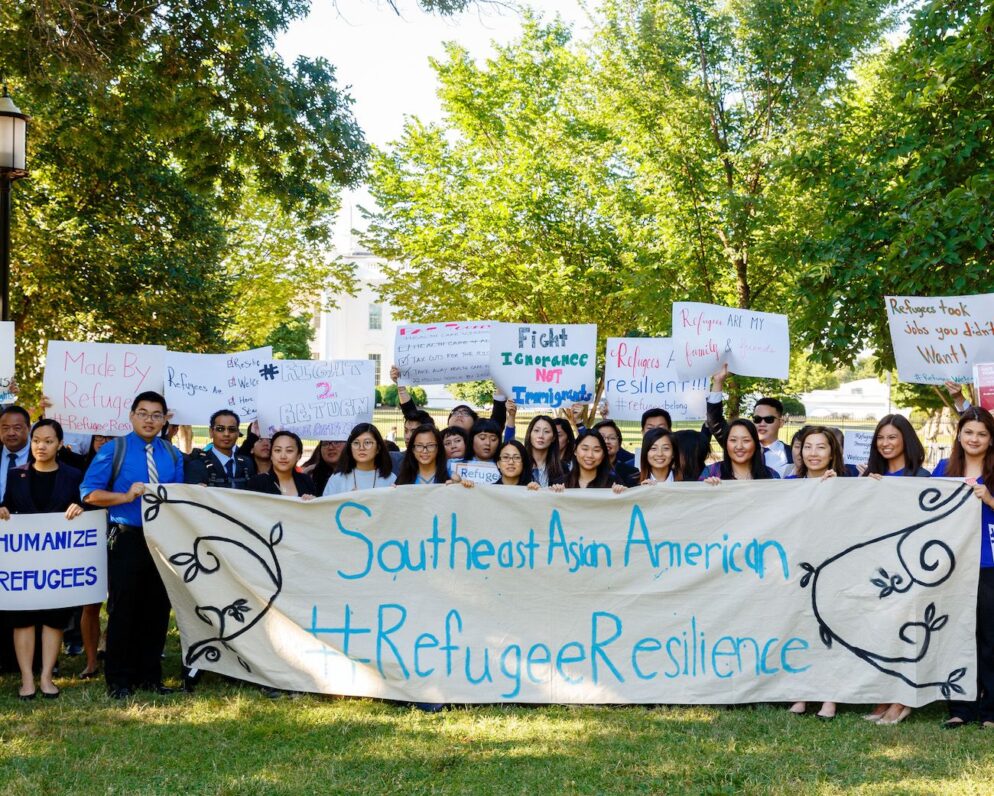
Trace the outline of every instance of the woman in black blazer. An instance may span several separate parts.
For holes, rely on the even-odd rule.
[[[297,434],[285,430],[276,432],[271,439],[271,468],[269,472],[260,473],[250,479],[247,484],[247,490],[270,494],[296,496],[306,500],[313,499],[317,493],[313,480],[309,475],[297,471],[296,467],[302,455],[302,442]]]
[[[79,491],[82,475],[79,470],[59,463],[56,457],[63,440],[63,431],[59,423],[50,419],[42,419],[35,424],[31,432],[32,463],[9,472],[0,518],[5,521],[13,514],[64,512],[67,519],[73,519],[83,512]],[[11,612],[15,651],[22,679],[19,695],[22,700],[34,699],[36,692],[33,672],[36,626],[42,625],[42,665],[40,677],[40,688],[44,697],[54,699],[61,693],[52,681],[53,671],[62,641],[62,633],[73,608]]]

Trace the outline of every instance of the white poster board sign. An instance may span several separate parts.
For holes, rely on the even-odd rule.
[[[844,463],[855,465],[867,465],[874,440],[874,431],[846,430],[844,434]]]
[[[58,420],[66,432],[120,436],[132,431],[129,414],[134,397],[145,390],[163,394],[166,348],[162,346],[77,342],[49,341],[43,383],[44,393],[53,403],[46,411],[46,416]]]
[[[590,403],[595,385],[595,358],[597,333],[595,324],[571,325],[558,325],[494,323],[491,330],[490,373],[499,391],[515,401],[519,407],[540,407],[556,409],[576,403]]]
[[[911,383],[940,384],[947,380],[969,384],[973,375],[973,365],[994,360],[994,293],[971,296],[929,297],[886,296],[885,303],[899,380]]]
[[[681,379],[675,370],[675,356],[672,339],[667,338],[608,338],[605,361],[605,398],[609,407],[609,416],[616,420],[640,421],[645,410],[659,407],[668,411],[674,421],[704,419],[706,415],[706,400],[709,389],[708,377]]]
[[[406,486],[365,490],[307,502],[280,496],[168,484],[146,497],[145,536],[176,613],[185,663],[276,688],[419,702],[726,704],[805,700],[919,706],[951,696],[972,700],[977,684],[975,642],[980,506],[969,485],[935,478],[837,478],[825,480],[729,481],[717,489],[696,483],[659,484],[614,495],[610,490],[533,491],[501,487]]]
[[[701,303],[674,302],[672,312],[672,339],[676,355],[675,366],[677,373],[684,379],[709,377],[727,363],[732,373],[748,376],[781,379],[788,379],[790,348],[787,315],[751,311]]]
[[[104,510],[85,512],[74,520],[66,520],[64,513],[28,514],[14,514],[10,520],[0,522],[0,603],[4,610],[31,610],[69,607],[103,602],[107,594],[107,515]]]
[[[371,423],[374,409],[374,363],[370,360],[269,360],[260,369],[261,380],[258,387],[259,424],[261,435],[267,437],[279,429],[291,430],[306,440],[345,440],[355,425],[361,422]]]
[[[256,399],[262,366],[272,359],[272,348],[267,346],[247,351],[227,354],[203,354],[168,351],[166,356],[165,395],[170,409],[174,412],[173,423],[181,425],[205,425],[214,411],[228,409],[238,414],[242,422],[252,422],[258,415]]]
[[[400,372],[399,383],[403,385],[434,384],[447,384],[490,379],[489,361],[490,355],[490,321],[467,321],[429,324],[404,324],[397,327],[394,350],[394,361]]]
[[[480,461],[457,462],[453,466],[453,470],[460,480],[467,481],[477,484],[495,484],[501,477],[496,463]]]

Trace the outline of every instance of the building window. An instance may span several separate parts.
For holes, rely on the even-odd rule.
[[[369,330],[382,330],[382,309],[381,305],[375,304],[369,304]]]
[[[381,375],[381,355],[377,353],[375,354],[368,354],[368,359],[374,363],[374,384],[379,386]]]

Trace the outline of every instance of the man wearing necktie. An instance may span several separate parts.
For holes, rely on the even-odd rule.
[[[108,562],[109,588],[105,675],[110,696],[119,699],[130,697],[136,688],[165,694],[171,692],[162,683],[161,657],[169,621],[170,605],[166,592],[146,544],[143,532],[141,497],[147,484],[184,482],[184,462],[182,453],[160,435],[169,415],[165,399],[156,392],[143,392],[134,399],[130,415],[133,431],[101,448],[84,476],[81,493],[85,502],[94,506],[107,508],[109,521]],[[115,472],[115,452],[123,444],[124,456]]]
[[[27,464],[30,459],[30,446],[28,442],[30,423],[30,416],[26,410],[19,406],[9,405],[0,412],[0,440],[3,444],[0,455],[0,501],[5,493],[8,476],[11,470]],[[12,632],[4,612],[0,615],[0,671],[17,671],[13,648]]]

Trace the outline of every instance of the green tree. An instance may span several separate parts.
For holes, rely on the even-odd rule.
[[[315,331],[313,324],[313,316],[309,314],[292,315],[280,322],[267,336],[262,342],[262,345],[272,346],[274,358],[283,359],[311,359],[311,343],[314,339]]]

